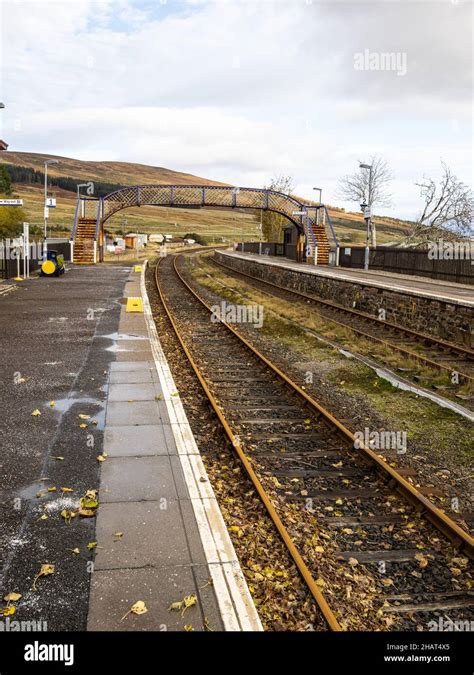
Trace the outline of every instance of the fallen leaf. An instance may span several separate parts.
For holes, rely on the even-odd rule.
[[[55,407],[56,405],[55,401],[50,401],[50,407]]]
[[[381,583],[385,586],[390,586],[394,583],[392,579],[388,578],[385,578],[381,580]]]
[[[187,624],[184,626],[184,630],[187,632],[191,632],[194,631],[192,624]]]
[[[87,544],[87,548],[90,550],[92,550],[97,547],[97,542],[95,541],[96,542],[91,542]]]
[[[63,510],[62,510],[60,514],[65,520],[68,525],[71,523],[72,518],[74,518],[77,514],[77,512],[71,510],[65,509]]]
[[[13,615],[15,613],[16,609],[14,605],[11,605],[4,608],[1,610],[1,614],[5,617]]]
[[[77,548],[71,549],[66,549],[68,550],[75,554],[80,554],[80,549],[76,547]]]
[[[131,613],[135,613],[133,614],[140,615],[146,613],[148,610],[144,602],[145,601],[139,601],[135,602],[122,618],[121,621],[122,621]]]
[[[91,416],[86,414],[79,414],[78,417],[83,420],[87,420],[90,419]]]
[[[168,609],[171,610],[181,611],[181,616],[183,616],[186,610],[190,607],[196,605],[197,597],[194,595],[189,595],[184,597],[182,601],[178,602],[175,602],[170,605]]]
[[[51,458],[55,460],[62,461],[64,460],[64,457],[62,456],[51,456]]]
[[[72,488],[66,487],[61,487],[60,490],[64,493],[72,493],[74,490]]]
[[[41,412],[37,409],[35,409],[31,414],[31,416],[41,416]]]
[[[14,592],[10,592],[3,597],[4,601],[8,603],[11,602],[16,602],[21,599],[22,595],[18,593]]]
[[[33,585],[32,589],[36,591],[36,581],[41,577],[47,576],[53,574],[55,570],[55,566],[50,564],[43,564],[40,569],[40,570],[35,577],[33,581]]]
[[[106,456],[102,455],[98,455],[96,459],[101,463],[102,462],[106,461]]]

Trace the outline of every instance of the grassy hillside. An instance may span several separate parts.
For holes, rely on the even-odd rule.
[[[146,206],[123,210],[107,221],[106,228],[111,232],[125,232],[137,230],[149,233],[158,232],[181,236],[190,232],[195,232],[211,241],[243,239],[248,241],[258,239],[260,214],[235,210],[158,208]],[[43,154],[7,151],[0,153],[0,163],[30,168],[43,172],[45,159],[57,159],[59,164],[49,166],[48,171],[49,176],[75,178],[79,182],[91,181],[129,185],[149,183],[162,184],[176,184],[227,185],[220,182],[164,168],[132,163],[85,161],[65,157]],[[69,234],[72,227],[76,202],[74,192],[53,186],[48,193],[57,197],[57,208],[50,211],[49,226],[53,235]],[[348,213],[337,207],[328,207],[330,215],[338,237],[343,244],[356,244],[365,242],[365,224],[361,213]],[[43,187],[37,183],[18,183],[13,185],[14,193],[23,199],[30,224],[43,226]],[[383,218],[375,218],[380,243],[399,240],[404,237],[409,226],[406,222]]]

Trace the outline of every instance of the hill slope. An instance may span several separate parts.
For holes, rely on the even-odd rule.
[[[85,181],[102,181],[108,183],[115,183],[127,185],[151,183],[172,184],[187,184],[191,183],[206,185],[211,184],[226,185],[219,182],[164,168],[133,163],[110,161],[85,161],[54,155],[9,151],[0,153],[0,162],[31,168],[44,172],[44,160],[55,159],[60,163],[48,166],[48,174],[54,176],[72,177],[79,178]]]

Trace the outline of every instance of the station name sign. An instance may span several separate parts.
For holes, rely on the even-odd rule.
[[[23,200],[21,199],[0,199],[0,206],[23,206]]]

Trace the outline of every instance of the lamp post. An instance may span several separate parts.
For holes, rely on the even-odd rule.
[[[364,219],[366,220],[367,226],[366,243],[364,259],[364,270],[368,270],[369,268],[370,241],[371,227],[372,190],[372,165],[365,164],[361,163],[359,168],[364,169],[369,171],[368,194],[368,204],[361,204],[361,208],[364,213]]]
[[[317,187],[313,187],[313,191],[314,190],[319,192],[319,206],[321,206],[322,202],[322,189]],[[320,223],[320,209],[318,208],[316,212],[316,220],[318,226]]]
[[[88,187],[92,184],[90,183],[84,183],[80,184],[77,184],[76,189],[77,187],[77,201],[79,201],[80,197],[80,188],[84,187]],[[84,217],[84,206],[82,203],[81,207],[82,211],[82,217]]]
[[[47,260],[47,224],[49,213],[47,203],[47,179],[48,165],[53,164],[59,164],[59,161],[54,159],[49,160],[45,160],[44,164],[45,170],[44,196],[44,231],[43,254],[43,260]]]

